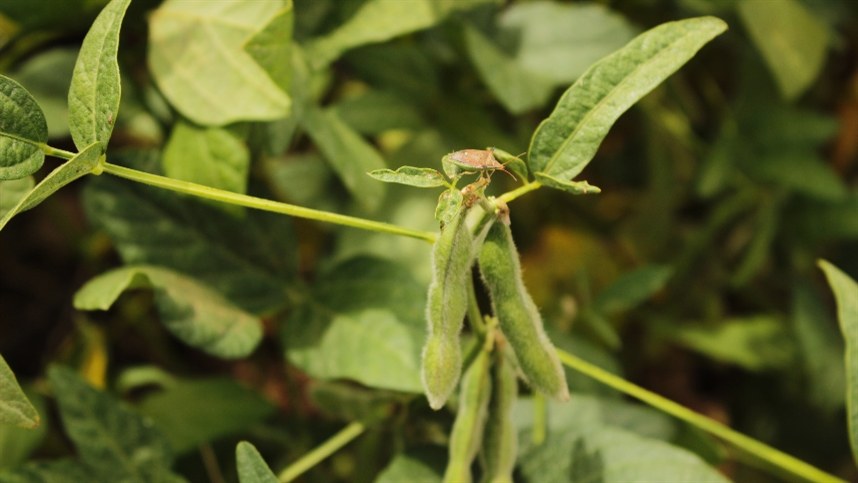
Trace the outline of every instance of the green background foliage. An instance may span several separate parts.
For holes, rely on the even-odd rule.
[[[303,481],[441,481],[458,394],[438,413],[428,408],[419,377],[427,289],[432,273],[429,241],[438,228],[434,208],[448,181],[438,171],[445,153],[493,146],[522,157],[543,189],[507,197],[525,283],[556,346],[592,366],[626,379],[846,480],[857,480],[856,285],[858,242],[858,4],[849,0],[638,0],[594,2],[461,0],[69,1],[0,1],[0,430],[0,481],[285,481],[302,473]],[[624,481],[633,478],[670,481],[779,481],[791,466],[777,454],[766,462],[702,431],[700,421],[680,420],[622,397],[623,385],[605,386],[567,366],[570,402],[547,402],[524,386],[511,412],[518,443],[515,482]],[[281,209],[295,218],[228,204],[242,194],[373,221]],[[173,192],[120,179],[127,169],[173,179]],[[499,197],[521,184],[496,173],[486,193]],[[440,214],[457,209],[463,198],[446,192]],[[198,184],[228,194],[201,201]],[[490,314],[489,295],[478,285],[477,303]],[[463,347],[471,347],[473,328],[466,328]],[[244,207],[266,204],[244,197]]]

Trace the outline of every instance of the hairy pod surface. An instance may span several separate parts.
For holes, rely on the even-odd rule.
[[[468,284],[470,280],[473,255],[472,237],[466,222],[466,213],[464,210],[443,227],[434,245],[432,255],[433,275],[428,291],[426,315],[428,328],[427,341],[422,354],[422,380],[430,406],[436,410],[442,407],[456,386],[461,372],[462,361],[459,335],[467,308],[468,298]]]
[[[501,329],[512,347],[522,372],[526,379],[533,388],[551,397],[564,401],[569,397],[565,374],[559,360],[554,347],[544,332],[542,319],[534,302],[523,284],[519,259],[509,227],[502,223],[496,223],[490,229],[480,251],[479,258],[479,266],[484,282],[490,293],[493,307]]]
[[[430,407],[437,410],[443,406],[455,388],[460,376],[462,363],[460,337],[468,302],[468,285],[471,281],[471,270],[476,254],[495,219],[479,207],[475,206],[459,213],[451,222],[444,225],[434,246],[432,255],[433,275],[428,292],[426,313],[428,333],[422,356],[422,380]]]
[[[494,363],[492,367],[491,395],[488,409],[488,413],[480,456],[480,461],[483,472],[482,482],[487,483],[511,483],[517,455],[517,432],[512,419],[512,410],[518,396],[518,387],[516,371],[511,361],[504,355],[504,344],[496,344],[494,354]]]
[[[449,458],[443,479],[444,483],[468,483],[472,482],[471,467],[481,443],[491,394],[491,381],[489,371],[491,360],[490,353],[481,346],[478,353],[466,370],[462,380],[460,391],[459,407],[453,426],[448,447]]]

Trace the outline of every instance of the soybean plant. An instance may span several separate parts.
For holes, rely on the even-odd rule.
[[[421,187],[446,186],[435,211],[441,228],[432,251],[432,278],[428,291],[426,314],[428,333],[422,356],[422,380],[430,407],[437,410],[445,405],[461,377],[459,405],[449,444],[450,457],[444,478],[448,482],[471,482],[471,467],[480,446],[484,480],[498,482],[511,481],[517,443],[510,412],[518,395],[517,372],[537,391],[559,400],[569,399],[567,384],[554,347],[546,336],[539,311],[523,283],[519,258],[509,226],[509,210],[505,202],[485,195],[493,170],[506,170],[494,157],[494,149],[455,151],[441,160],[449,181],[437,170],[404,166],[396,170],[378,170],[369,174],[377,179]],[[484,320],[474,296],[472,270],[477,259],[485,288],[491,297],[494,316]],[[476,352],[462,374],[461,334],[466,312],[476,337]],[[514,161],[519,159],[501,151],[503,158],[526,180],[526,167],[522,172]],[[467,174],[479,174],[478,179],[460,189],[456,185]]]

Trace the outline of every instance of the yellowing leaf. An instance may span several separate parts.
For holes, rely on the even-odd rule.
[[[188,0],[170,0],[162,4],[150,17],[148,61],[156,82],[166,97],[182,114],[198,124],[219,126],[242,120],[271,120],[287,117],[291,104],[290,98],[245,48],[245,44],[286,8],[281,0],[258,0],[250,2],[239,0],[220,0],[212,3]]]

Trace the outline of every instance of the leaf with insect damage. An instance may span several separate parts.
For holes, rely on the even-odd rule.
[[[443,175],[437,170],[430,168],[423,168],[408,166],[403,166],[395,170],[381,169],[371,171],[366,173],[371,177],[380,181],[390,183],[394,183],[423,188],[427,188],[443,186],[448,184]]]

